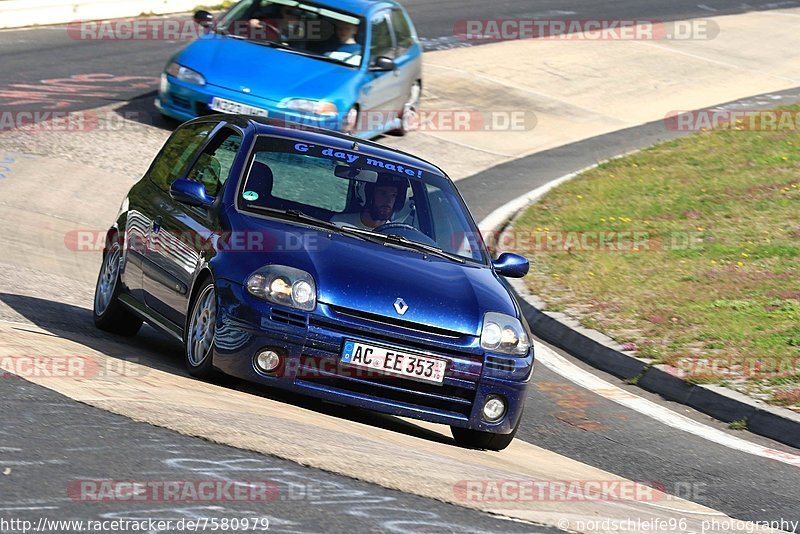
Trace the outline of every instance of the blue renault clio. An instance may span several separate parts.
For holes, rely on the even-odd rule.
[[[217,372],[343,404],[450,425],[455,441],[466,446],[498,450],[508,447],[519,425],[533,366],[531,335],[517,303],[502,277],[523,277],[529,270],[526,258],[506,253],[492,261],[474,222],[452,181],[438,167],[405,153],[342,134],[314,129],[289,129],[258,117],[215,115],[189,121],[175,130],[141,180],[129,191],[108,234],[94,300],[94,321],[99,328],[121,335],[135,336],[144,321],[183,343],[187,370],[195,377],[208,378]]]
[[[163,114],[182,121],[213,113],[240,113],[348,132],[368,139],[389,130],[402,134],[416,127],[422,83],[421,68],[421,48],[413,25],[406,11],[393,0],[333,0],[317,1],[277,0],[242,0],[217,21],[206,11],[196,12],[195,21],[207,28],[207,33],[193,42],[169,60],[162,75],[156,106]]]

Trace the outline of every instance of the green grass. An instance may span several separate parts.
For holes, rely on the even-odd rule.
[[[788,388],[800,382],[800,132],[708,131],[649,148],[631,156],[607,162],[554,190],[516,220],[518,251],[532,258],[532,267],[546,276],[529,276],[529,288],[549,304],[553,303],[622,342],[636,342],[640,355],[687,370],[691,381],[706,383],[733,381],[761,391],[777,386]],[[599,232],[616,232],[621,238],[610,241],[621,250],[581,246],[580,237]],[[545,245],[550,242],[572,245],[572,250]],[[784,405],[795,397],[783,396],[774,400]],[[633,250],[634,240],[638,240],[638,251]]]
[[[729,424],[729,428],[733,430],[746,430],[747,428],[747,420],[746,418],[734,421]]]
[[[223,0],[210,4],[201,4],[196,6],[191,12],[195,12],[199,10],[203,10],[213,12],[228,10],[236,3],[232,0]]]

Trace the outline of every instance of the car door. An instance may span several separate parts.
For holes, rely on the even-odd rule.
[[[395,56],[394,60],[396,65],[395,78],[395,96],[394,107],[401,110],[409,99],[412,85],[421,78],[421,54],[413,28],[405,12],[399,8],[393,8],[390,13],[390,19],[395,45]]]
[[[396,49],[389,16],[390,9],[380,11],[370,19],[369,60],[366,83],[362,87],[361,109],[362,117],[359,129],[369,131],[379,131],[385,129],[385,124],[392,114],[397,114],[402,106],[397,106],[397,98],[399,75],[398,71],[382,71],[372,70],[376,58],[382,56],[394,59]]]
[[[153,198],[158,215],[151,226],[151,236],[147,253],[149,262],[153,269],[143,278],[147,306],[181,328],[184,323],[190,290],[196,271],[205,251],[209,250],[214,235],[219,229],[215,207],[205,208],[185,205],[172,199],[167,192],[160,190],[158,195]],[[242,143],[242,132],[228,125],[222,124],[211,133],[211,138],[194,158],[188,170],[175,177],[198,181],[204,184],[208,195],[215,197],[229,177],[231,169]]]
[[[193,156],[208,139],[210,133],[216,125],[213,121],[182,126],[175,130],[151,164],[143,179],[129,193],[125,227],[125,236],[123,253],[125,258],[125,268],[122,275],[124,284],[129,288],[133,297],[141,303],[146,303],[147,299],[144,293],[144,279],[155,271],[148,253],[153,223],[160,215],[161,205],[165,202],[164,195],[168,193],[171,184],[188,166]]]

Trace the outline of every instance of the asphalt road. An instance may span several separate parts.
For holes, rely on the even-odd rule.
[[[281,501],[280,506],[255,507],[258,514],[268,514],[288,531],[345,530],[347,526],[391,530],[397,515],[361,516],[351,513],[353,494],[367,507],[389,502],[401,519],[436,523],[440,530],[510,531],[515,525],[453,506],[409,496],[258,455],[189,438],[83,406],[18,379],[0,380],[0,458],[11,474],[0,476],[3,508],[31,508],[7,513],[17,516],[40,517],[52,506],[59,507],[59,518],[128,517],[154,509],[160,517],[244,514],[253,511],[250,503],[225,505],[222,510],[184,505],[121,508],[97,503],[75,503],[64,493],[67,481],[85,478],[113,478],[188,479],[243,476],[241,470],[263,472],[287,485],[292,480],[312,480],[347,496],[323,507],[302,499]],[[540,366],[531,395],[519,438],[628,478],[661,481],[669,491],[744,520],[800,519],[800,473],[794,468],[731,450],[659,424],[635,412],[588,393]],[[154,89],[156,76],[170,54],[183,45],[165,42],[86,42],[69,39],[62,27],[0,32],[0,109],[42,109],[47,103],[66,102],[65,109],[86,109],[116,101],[126,101]],[[706,16],[749,9],[740,2],[712,1],[699,8],[695,2],[624,1],[599,3],[590,1],[501,2],[455,1],[435,2],[406,1],[422,37],[430,39],[452,35],[454,11],[462,18],[542,17],[565,18],[655,18],[667,20]],[[663,127],[645,125],[517,160],[458,183],[477,219],[542,183],[600,160],[665,138]],[[86,310],[4,296],[0,300],[23,313],[33,323],[88,335],[90,320]],[[181,368],[168,344],[160,346],[152,330],[139,343],[153,342],[153,365]],[[45,84],[41,80],[57,80],[85,74],[105,74],[111,77]],[[672,408],[721,429],[725,426],[675,404]],[[266,393],[234,380],[227,385],[262,395]],[[738,434],[771,447],[786,448],[749,434]],[[387,424],[384,418],[365,415],[373,424]],[[289,396],[285,402],[306,402]],[[638,395],[657,399],[631,387]],[[206,461],[215,462],[217,469],[207,467]],[[608,381],[625,387],[610,376]]]
[[[72,38],[65,25],[32,29],[0,31],[0,111],[39,111],[55,109],[64,111],[94,108],[115,101],[125,101],[157,88],[158,76],[170,57],[186,44],[181,42],[142,40],[131,41],[117,40],[94,41]],[[511,0],[497,1],[475,0],[408,0],[402,3],[408,8],[427,49],[457,46],[464,44],[454,38],[454,29],[458,20],[481,20],[517,17],[562,20],[620,20],[643,19],[667,21],[790,7],[800,5],[800,0],[767,1],[709,0],[701,4],[696,0],[612,0],[600,2],[596,0]],[[94,76],[89,78],[71,78],[86,75]]]
[[[248,521],[248,528],[224,528],[221,532],[244,532],[263,531],[288,533],[333,532],[428,532],[479,533],[489,532],[556,533],[564,531],[505,520],[473,510],[411,495],[298,465],[293,462],[203,441],[82,405],[49,390],[12,376],[0,380],[0,460],[2,497],[0,501],[0,518],[26,520],[38,525],[40,520],[62,521],[60,529],[52,523],[41,532],[78,532],[78,528],[63,527],[65,521],[90,521],[135,520],[173,521],[173,529],[149,529],[149,533],[192,531],[178,528],[178,521],[225,520]],[[91,481],[138,482],[183,483],[185,489],[174,500],[134,498],[100,499],[102,487]],[[191,488],[207,488],[209,484],[232,483],[257,489],[237,494],[223,488],[217,493],[227,500],[191,501]],[[112,530],[106,527],[102,532],[134,532],[141,529],[131,527]],[[0,532],[14,532],[13,528],[0,528]]]

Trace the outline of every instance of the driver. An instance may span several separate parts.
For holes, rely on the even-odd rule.
[[[341,225],[352,226],[363,229],[371,230],[389,222],[397,211],[401,208],[404,203],[408,182],[402,178],[397,178],[389,174],[381,173],[375,183],[365,183],[365,191],[366,201],[361,211],[353,213],[348,212],[335,215],[331,218],[331,222]]]
[[[248,22],[251,30],[263,32],[269,30],[266,34],[254,34],[252,37],[275,39],[285,42],[302,37],[304,32],[300,19],[302,10],[285,4],[278,4],[277,18],[263,18],[263,15],[274,13],[274,11],[262,13],[258,12],[251,14],[250,18]],[[274,10],[274,3],[268,7]]]

